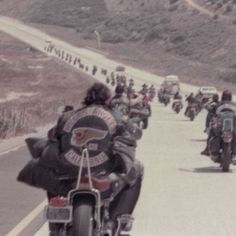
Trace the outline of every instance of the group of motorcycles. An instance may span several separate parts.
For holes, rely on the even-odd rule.
[[[223,172],[229,172],[231,164],[236,164],[236,158],[235,154],[236,140],[235,141],[236,133],[236,128],[235,124],[236,120],[236,106],[231,103],[227,103],[219,106],[215,112],[210,118],[206,118],[210,120],[209,125],[205,131],[208,135],[207,144],[206,150],[202,152],[202,154],[210,156],[211,160],[215,162],[220,164],[220,168],[221,168]],[[198,96],[198,99],[194,99],[193,102],[189,102],[184,114],[192,121],[193,121],[198,114],[205,108],[207,110],[211,106],[213,97],[208,98],[204,97],[201,100],[201,96]],[[169,93],[163,94],[158,93],[159,102],[164,104],[166,107],[170,102],[172,97]],[[174,100],[173,99],[172,108],[176,113],[179,113],[183,107],[182,99]]]
[[[106,79],[106,83],[111,85],[112,86],[122,85],[124,88],[124,94],[126,94],[127,98],[130,99],[135,99],[138,95],[142,94],[143,98],[142,101],[137,104],[133,106],[130,106],[128,110],[128,115],[130,119],[134,120],[138,120],[139,126],[143,129],[147,129],[148,127],[148,122],[152,112],[151,111],[151,103],[155,97],[156,95],[156,91],[154,86],[152,84],[149,88],[146,84],[143,84],[141,89],[137,92],[135,88],[134,87],[134,81],[132,78],[127,81],[125,76],[116,76],[112,75],[111,80]]]
[[[163,106],[168,106],[168,105],[171,101],[173,99],[172,105],[171,107],[174,112],[178,114],[183,108],[183,104],[182,99],[174,99],[173,95],[172,95],[168,93],[164,93],[159,91],[158,94],[158,101],[163,104],[165,105]]]
[[[184,107],[182,99],[182,97],[180,98],[175,98],[175,95],[173,95],[169,93],[162,92],[158,92],[158,99],[160,103],[164,104],[164,106],[168,106],[168,105],[173,99],[172,105],[171,107],[174,112],[178,114]],[[190,121],[193,121],[195,118],[202,110],[205,105],[202,102],[198,101],[194,101],[196,102],[188,103],[188,104],[184,113],[184,115],[190,119]]]

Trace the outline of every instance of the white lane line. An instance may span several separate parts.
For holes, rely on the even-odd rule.
[[[10,152],[18,150],[20,148],[25,146],[25,144],[20,144],[22,145],[18,145],[13,148],[8,148],[10,149],[2,152],[0,152],[0,156],[2,156],[2,155],[10,153]]]
[[[23,219],[22,219],[18,225],[9,232],[6,236],[16,236],[20,234],[33,220],[37,217],[44,208],[45,207],[47,203],[47,199],[46,199],[40,204],[31,212]]]

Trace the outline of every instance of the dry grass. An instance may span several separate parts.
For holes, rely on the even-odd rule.
[[[1,45],[0,46],[1,53],[0,58],[0,67],[1,71],[0,76],[0,99],[2,103],[0,103],[0,138],[7,138],[27,132],[31,131],[35,128],[57,120],[58,115],[57,112],[58,107],[62,105],[72,105],[75,107],[79,107],[82,99],[87,89],[94,81],[91,77],[86,76],[73,70],[69,67],[65,67],[58,63],[53,59],[39,52],[34,52],[27,50],[28,46],[2,34],[0,34]],[[7,101],[8,97],[13,94],[20,95],[14,97]]]
[[[15,136],[22,133],[27,132],[31,129],[28,125],[27,119],[28,119],[26,112],[26,108],[24,106],[22,107],[14,107],[7,103],[5,104],[0,105],[0,138],[7,138],[13,136]]]

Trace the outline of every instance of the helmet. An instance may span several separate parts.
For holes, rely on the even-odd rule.
[[[115,93],[118,94],[122,94],[124,91],[124,86],[123,86],[120,84],[118,84],[115,89]]]
[[[227,90],[224,90],[221,97],[221,101],[232,101],[232,94],[230,90],[226,89]]]

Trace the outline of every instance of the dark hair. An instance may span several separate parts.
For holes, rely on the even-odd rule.
[[[101,83],[94,83],[94,85],[90,87],[87,91],[86,97],[85,98],[83,102],[83,105],[88,106],[93,104],[98,105],[106,105],[106,101],[111,97],[111,93],[108,87]]]
[[[224,90],[221,97],[221,101],[232,101],[232,94],[230,90],[226,89],[227,90]]]

